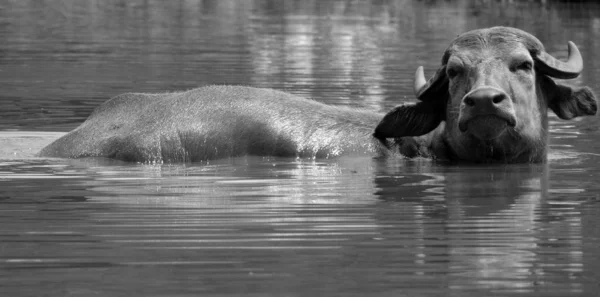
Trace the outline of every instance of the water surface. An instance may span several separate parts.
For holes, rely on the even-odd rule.
[[[551,54],[563,59],[567,54],[567,39],[577,43],[587,63],[583,75],[570,83],[600,89],[600,60],[597,53],[600,30],[600,6],[596,3],[464,1],[168,1],[6,1],[0,6],[0,209],[0,292],[8,296],[508,296],[596,296],[600,286],[600,184],[600,123],[596,117],[567,122],[550,115],[551,152],[548,164],[476,166],[442,164],[422,159],[375,159],[355,156],[321,160],[286,158],[244,157],[190,164],[134,164],[102,159],[63,160],[34,158],[35,153],[45,144],[80,124],[100,103],[122,92],[160,92],[187,89],[210,84],[237,84],[280,89],[326,103],[382,111],[412,99],[412,74],[422,64],[430,75],[437,69],[443,51],[453,37],[467,30],[495,25],[519,26],[539,37]]]

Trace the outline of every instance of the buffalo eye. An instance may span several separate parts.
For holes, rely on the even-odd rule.
[[[522,61],[514,64],[512,71],[514,72],[519,71],[521,71],[530,72],[533,68],[533,63],[530,61]]]
[[[452,79],[459,75],[461,73],[461,69],[460,68],[455,66],[456,67],[448,67],[447,69],[447,73],[446,73],[449,78]]]
[[[464,66],[465,66],[461,58],[455,56],[451,56],[448,60],[446,68],[446,75],[449,79],[453,79],[458,76],[462,74],[464,71]]]

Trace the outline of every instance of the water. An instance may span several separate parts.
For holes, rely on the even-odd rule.
[[[443,165],[426,160],[378,160],[365,157],[346,157],[328,160],[244,157],[193,164],[145,165],[98,159],[67,160],[34,158],[34,154],[48,142],[81,123],[95,107],[112,96],[129,91],[159,92],[186,89],[209,84],[238,84],[276,88],[327,103],[383,111],[412,98],[412,74],[422,64],[430,76],[437,67],[443,50],[455,35],[474,28],[501,25],[518,26],[538,36],[554,56],[566,57],[566,40],[575,41],[587,62],[583,75],[572,83],[600,90],[600,59],[597,53],[600,30],[600,6],[596,3],[464,1],[191,1],[16,1],[0,3],[0,192],[0,296],[414,296],[597,296],[600,284],[600,188],[600,123],[596,117],[566,122],[551,115],[551,151],[549,164],[496,166]]]

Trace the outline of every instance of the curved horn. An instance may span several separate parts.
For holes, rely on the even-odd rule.
[[[539,63],[537,66],[540,72],[552,77],[562,79],[570,79],[578,77],[583,69],[583,60],[580,52],[577,47],[573,42],[569,41],[568,44],[568,58],[566,62],[560,61],[544,51],[539,52],[536,58]]]
[[[427,81],[424,75],[424,73],[423,66],[419,66],[416,71],[415,73],[414,90],[415,95],[418,97],[420,90],[426,85]]]
[[[442,89],[447,89],[448,80],[445,74],[446,70],[445,64],[439,68],[432,78],[426,81],[424,76],[423,67],[421,66],[418,68],[415,74],[415,81],[414,85],[416,97],[420,100],[425,101],[435,100],[438,96],[435,95]]]

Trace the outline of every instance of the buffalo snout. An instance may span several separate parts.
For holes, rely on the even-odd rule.
[[[468,133],[480,139],[492,139],[497,137],[509,127],[514,127],[516,123],[515,109],[509,95],[502,90],[492,87],[480,87],[471,91],[464,96],[460,104],[460,110],[458,122],[459,130],[464,133]]]

